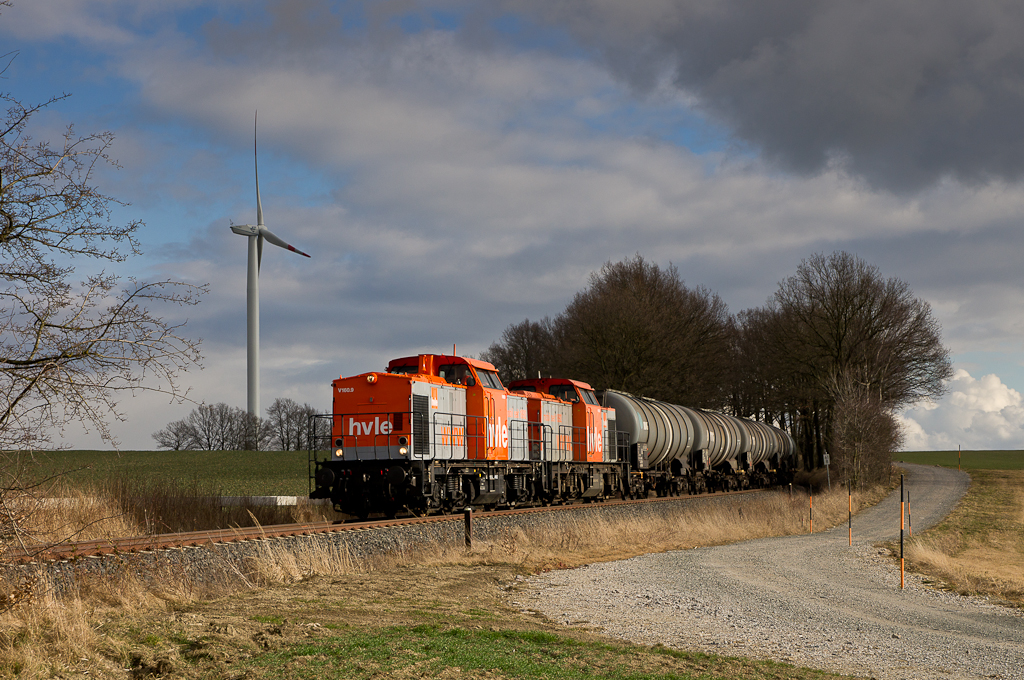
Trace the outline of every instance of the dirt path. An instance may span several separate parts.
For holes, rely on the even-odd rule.
[[[899,491],[854,519],[854,546],[849,548],[846,526],[817,534],[658,554],[534,577],[515,597],[517,604],[567,624],[593,626],[608,634],[635,642],[782,660],[797,664],[885,679],[980,678],[1024,679],[1024,617],[1017,611],[931,589],[911,575],[901,591],[898,564],[882,556],[874,544],[899,537]],[[970,484],[966,474],[941,468],[906,464],[914,530],[920,531],[947,516]]]

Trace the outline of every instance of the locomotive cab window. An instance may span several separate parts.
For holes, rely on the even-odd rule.
[[[579,396],[574,386],[572,385],[552,385],[549,389],[549,394],[564,401],[574,402],[574,403],[579,401]]]
[[[416,365],[407,365],[405,366],[396,366],[391,368],[389,372],[393,374],[403,375],[406,374],[417,374],[419,371],[419,367]]]
[[[585,403],[592,405],[600,405],[593,390],[580,389],[581,394],[582,393]]]
[[[439,366],[439,377],[444,378],[449,384],[460,385],[470,385],[474,384],[471,372],[469,366],[464,364],[447,364]]]

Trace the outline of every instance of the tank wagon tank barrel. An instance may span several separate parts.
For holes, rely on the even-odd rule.
[[[654,479],[657,492],[658,477],[674,477],[673,482],[663,478],[663,486],[684,483],[690,493],[711,489],[745,488],[752,484],[763,485],[781,465],[790,465],[795,451],[795,443],[787,433],[764,423],[738,418],[727,414],[685,407],[612,390],[598,392],[603,404],[615,408],[618,427],[625,432],[630,448],[630,462],[640,470],[654,470],[647,476]]]

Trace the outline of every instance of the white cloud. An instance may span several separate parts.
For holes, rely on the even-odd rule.
[[[989,374],[976,379],[965,370],[958,369],[948,384],[949,392],[941,401],[924,403],[906,410],[901,417],[906,436],[905,450],[952,450],[960,446],[965,449],[990,450],[1024,448],[1024,397],[1016,390],[1004,384],[996,374]]]
[[[703,285],[720,294],[734,312],[760,304],[813,252],[845,249],[857,253],[932,302],[954,354],[981,350],[1016,356],[1024,336],[1024,297],[1017,254],[1024,246],[1022,185],[994,181],[968,186],[947,180],[911,197],[876,191],[830,167],[817,175],[786,176],[726,147],[700,155],[673,141],[673,127],[696,116],[683,95],[640,97],[586,58],[491,46],[484,50],[442,31],[392,35],[388,42],[337,35],[298,55],[273,40],[257,40],[231,34],[233,24],[198,27],[167,20],[156,33],[131,28],[150,20],[164,3],[148,2],[126,20],[126,2],[20,2],[4,14],[26,39],[72,35],[97,51],[95,68],[108,68],[135,89],[112,93],[103,106],[123,110],[115,152],[125,166],[109,192],[134,204],[127,214],[144,219],[160,244],[131,265],[138,273],[211,283],[211,293],[191,314],[189,332],[206,338],[207,370],[186,376],[198,400],[244,404],[245,243],[227,231],[228,221],[252,222],[252,111],[260,110],[260,162],[263,205],[271,230],[315,257],[310,261],[271,249],[264,256],[261,284],[264,406],[280,395],[326,408],[326,384],[338,374],[378,369],[391,357],[458,347],[467,353],[481,352],[511,322],[557,314],[602,263],[640,253],[662,265],[674,262],[689,285]],[[908,448],[1023,446],[1020,395],[991,374],[975,381],[965,373],[954,378],[948,398],[906,412]],[[182,416],[181,407],[159,408],[142,399],[125,401],[130,423],[121,430],[126,447],[152,447],[149,433]],[[67,119],[89,120],[106,94],[98,91]]]

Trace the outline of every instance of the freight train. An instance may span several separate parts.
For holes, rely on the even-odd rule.
[[[571,501],[680,495],[768,486],[779,483],[792,465],[796,445],[787,433],[770,425],[715,412],[688,408],[612,390],[596,391],[582,381],[551,378],[517,380],[504,387],[493,364],[471,358],[425,354],[392,360],[385,371],[334,379],[332,415],[315,416],[311,425],[310,498],[330,500],[337,511],[354,516],[445,513],[465,509],[557,504]]]

